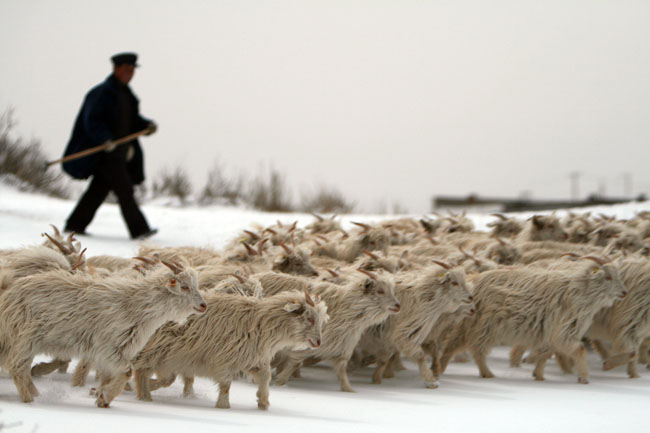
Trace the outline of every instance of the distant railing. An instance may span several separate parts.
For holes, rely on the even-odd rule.
[[[432,203],[433,211],[446,208],[482,208],[504,212],[547,210],[580,207],[603,205],[609,205],[635,201],[643,201],[647,200],[646,194],[641,194],[635,198],[607,198],[594,195],[589,196],[586,200],[581,201],[567,200],[543,200],[521,199],[488,198],[475,195],[470,195],[463,197],[438,196],[433,198]]]

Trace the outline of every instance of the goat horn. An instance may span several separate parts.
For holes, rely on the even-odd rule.
[[[314,301],[312,299],[309,294],[307,290],[307,286],[306,284],[303,288],[303,289],[305,296],[305,300],[307,304],[313,307],[315,307]]]
[[[363,228],[365,230],[363,231],[368,231],[371,227],[367,224],[362,223],[358,222],[351,221],[351,223]]]
[[[448,264],[441,261],[436,260],[432,260],[433,262],[446,269],[446,270],[450,270],[451,268],[452,267]]]
[[[172,264],[163,260],[161,260],[161,263],[168,267],[174,274],[178,274],[182,271],[181,270],[177,268],[174,264]]]
[[[582,259],[586,259],[591,260],[597,263],[602,266],[603,265],[605,265],[605,262],[600,258],[593,256],[584,256],[580,258]]]
[[[253,232],[248,230],[243,230],[244,232],[250,236],[253,240],[258,241],[260,238],[260,236]]]
[[[132,258],[139,260],[152,266],[157,264],[157,262],[152,259],[144,257],[138,256]]]
[[[88,248],[84,248],[81,252],[78,259],[77,263],[71,268],[71,270],[75,270],[81,266],[86,262],[82,260],[83,256],[87,249]]]
[[[278,227],[282,228],[283,226],[280,220],[276,220]]]
[[[564,257],[566,256],[576,258],[580,258],[580,256],[572,252],[567,252],[560,255],[560,257]]]
[[[337,277],[335,278],[339,277],[339,274],[337,272],[330,269],[326,269],[326,271],[332,275],[332,277]]]
[[[294,235],[294,233],[291,233],[290,240],[291,238],[291,243],[294,248],[296,247]]]
[[[270,228],[268,228],[263,231],[265,232],[269,232],[274,235],[277,235],[277,232]]]
[[[63,254],[68,255],[72,253],[73,252],[69,250],[58,241],[53,238],[48,234],[46,233],[42,233],[42,236],[46,236],[54,245],[58,247]]]
[[[357,271],[362,273],[366,275],[372,279],[375,280],[377,280],[377,276],[373,273],[364,269],[358,268]]]
[[[227,275],[229,275],[235,277],[239,282],[243,284],[246,280],[241,276],[237,274],[233,273],[231,273]]]
[[[297,225],[298,221],[296,220],[289,229],[288,231],[291,232],[295,230]]]
[[[317,217],[317,220],[322,222],[323,220],[324,222],[324,218],[321,216],[315,213],[311,213],[316,219]]]
[[[500,245],[505,246],[505,242],[502,238],[498,237],[496,239],[499,243]]]
[[[270,239],[268,238],[264,238],[258,245],[258,246],[257,250],[259,255],[262,256],[264,251],[263,252],[263,247],[265,243]]]
[[[507,216],[506,218],[503,214],[498,213],[494,213],[490,215],[493,216],[500,218],[502,221],[506,221],[507,220]]]
[[[244,241],[242,241],[242,243],[245,247],[249,256],[259,255],[258,254],[249,244]]]
[[[321,235],[316,235],[316,237],[326,242],[328,242],[328,240],[325,236]]]
[[[67,242],[71,243],[76,240],[74,237],[75,233],[74,232],[70,232],[70,233],[67,239]]]
[[[61,235],[59,230],[55,225],[51,224],[49,225],[53,228],[55,236],[60,237],[60,235]]]
[[[322,245],[318,240],[319,239],[313,238],[315,239],[312,239],[315,244],[319,247]]]
[[[287,254],[292,254],[292,251],[290,247],[289,247],[281,241],[278,241],[278,245],[279,245],[285,250]]]
[[[425,238],[434,245],[438,245],[438,243],[432,236],[429,236]]]
[[[375,260],[379,260],[379,257],[371,252],[365,249],[363,249],[363,253],[364,253]]]

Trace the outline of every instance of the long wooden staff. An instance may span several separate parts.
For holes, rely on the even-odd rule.
[[[46,169],[50,166],[59,163],[81,158],[98,152],[103,151],[108,147],[109,143],[105,143],[70,155],[49,162],[45,162],[44,169]],[[112,145],[117,146],[129,142],[138,137],[148,133],[152,130],[149,128],[142,130],[123,137],[112,142]]]

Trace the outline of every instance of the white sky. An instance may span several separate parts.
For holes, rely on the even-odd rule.
[[[141,113],[158,121],[160,132],[144,141],[148,181],[163,167],[185,166],[191,174],[198,191],[217,157],[229,173],[257,171],[271,165],[286,174],[295,196],[319,185],[335,186],[363,210],[374,211],[382,201],[390,208],[395,201],[414,213],[430,211],[430,197],[441,194],[517,196],[527,190],[534,197],[570,198],[569,172],[580,171],[580,196],[600,190],[609,195],[650,192],[650,48],[650,2],[645,0],[481,1],[189,1],[1,1],[0,13],[0,110],[13,105],[22,136],[40,138],[52,159],[61,155],[85,92],[110,74],[109,56],[120,51],[138,51],[141,65],[130,85],[141,100]],[[632,178],[632,191],[625,191],[625,173]]]

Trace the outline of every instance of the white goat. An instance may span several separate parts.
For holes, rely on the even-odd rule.
[[[209,377],[219,383],[219,395],[216,408],[229,408],[229,391],[232,380],[241,370],[252,375],[258,385],[258,408],[266,410],[269,406],[269,383],[271,378],[270,363],[274,355],[280,350],[287,347],[309,347],[316,348],[321,345],[321,328],[327,321],[326,304],[313,299],[306,293],[288,292],[265,298],[250,297],[221,293],[207,294],[208,312],[200,317],[190,318],[184,326],[165,325],[154,335],[134,361],[137,396],[143,400],[151,400],[149,378],[154,371],[162,378],[181,374],[188,377],[200,376]]]
[[[0,295],[0,363],[11,375],[23,401],[31,402],[38,393],[30,374],[30,367],[34,356],[44,353],[67,359],[71,357],[85,357],[101,369],[105,377],[99,388],[96,403],[99,407],[107,407],[120,392],[131,374],[131,360],[144,345],[157,328],[168,321],[183,322],[189,314],[205,311],[206,305],[197,288],[197,273],[191,269],[180,269],[175,265],[167,264],[170,270],[163,269],[138,278],[114,277],[97,279],[84,275],[72,275],[66,271],[53,271],[19,279],[12,288]]]

